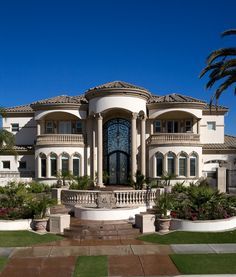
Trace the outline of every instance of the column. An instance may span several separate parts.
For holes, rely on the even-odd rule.
[[[137,132],[136,125],[137,113],[132,113],[131,126],[131,160],[132,158],[131,165],[132,163],[131,170],[131,178],[135,180],[135,175],[137,168],[137,162],[136,158],[137,148]]]
[[[73,174],[73,158],[71,155],[69,158],[69,173],[72,174]]]
[[[62,168],[61,161],[61,156],[59,156],[61,155],[57,156],[57,171],[60,175],[62,172],[61,173]]]
[[[40,121],[37,121],[37,135],[38,137],[41,133],[41,130]]]
[[[98,173],[97,185],[99,186],[103,186],[103,119],[100,113],[97,116],[98,136],[97,134],[98,142],[98,170],[97,175]]]
[[[50,174],[51,176],[50,171],[50,166],[51,168],[50,163],[50,156],[49,154],[46,158],[46,178],[50,178]]]
[[[145,177],[146,175],[146,116],[144,115],[142,115],[141,120],[141,172]]]
[[[153,127],[154,123],[152,120],[150,123],[150,132],[152,136],[154,132],[154,125]]]
[[[38,154],[37,161],[37,169],[38,173],[37,171],[37,177],[40,178],[41,178],[41,159],[39,155]]]

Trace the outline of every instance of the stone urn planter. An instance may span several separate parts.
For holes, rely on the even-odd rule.
[[[48,229],[48,220],[50,219],[46,218],[41,218],[43,219],[34,219],[32,223],[33,225],[33,230],[39,232],[46,232]]]
[[[159,231],[161,233],[166,233],[169,231],[171,219],[170,216],[170,212],[172,208],[173,204],[173,199],[171,194],[166,191],[164,191],[164,193],[158,196],[156,200],[155,201],[156,206],[155,207],[157,215],[156,218],[156,223],[157,231]]]
[[[170,226],[171,218],[158,218],[156,219],[157,225],[157,231],[159,231],[161,233],[165,233],[169,232]]]

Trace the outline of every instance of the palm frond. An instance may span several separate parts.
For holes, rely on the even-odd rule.
[[[223,72],[227,69],[234,67],[235,67],[236,70],[236,59],[231,59],[229,60],[228,60],[223,63],[221,67],[221,71]]]
[[[236,76],[232,76],[230,77],[220,85],[218,89],[216,90],[215,94],[215,98],[218,99],[219,99],[219,98],[221,95],[223,91],[224,91],[234,83],[236,82]]]
[[[236,29],[230,29],[225,31],[220,35],[223,37],[230,35],[236,35]]]
[[[223,72],[222,72],[219,70],[214,73],[213,71],[210,75],[210,80],[208,81],[206,85],[206,89],[210,89],[213,86],[215,82],[228,76],[236,76],[236,69],[234,70],[226,70]],[[213,73],[215,74],[212,74]]]
[[[204,68],[200,73],[199,78],[203,77],[206,73],[213,69],[218,68],[220,68],[223,64],[223,62],[221,61],[213,64],[211,64],[209,65]]]
[[[229,56],[236,56],[236,48],[223,48],[216,50],[211,53],[207,58],[207,63],[208,65],[212,64],[213,61],[218,58],[223,57],[223,58]]]
[[[4,108],[2,107],[0,107],[0,114],[3,118],[6,114],[6,112]]]

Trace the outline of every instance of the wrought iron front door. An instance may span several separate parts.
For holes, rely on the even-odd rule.
[[[130,164],[130,121],[123,119],[112,119],[105,123],[104,128],[104,170],[107,171],[109,178],[109,184],[127,184],[128,180],[128,176]]]

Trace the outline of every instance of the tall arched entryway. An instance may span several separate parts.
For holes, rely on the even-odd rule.
[[[104,169],[108,174],[109,178],[108,179],[108,184],[127,184],[129,175],[130,167],[130,144],[131,140],[130,129],[130,121],[120,118],[115,118],[117,119],[112,119],[108,121],[104,124],[103,131],[104,139],[103,143],[104,155]]]

